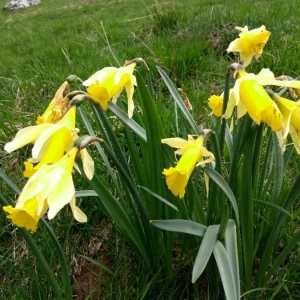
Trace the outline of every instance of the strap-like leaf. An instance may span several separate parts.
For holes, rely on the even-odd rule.
[[[230,264],[227,253],[223,245],[220,241],[216,241],[215,246],[213,251],[216,261],[220,275],[224,290],[225,294],[227,300],[238,300],[240,299],[236,296],[238,293],[236,290],[236,286],[232,272]]]
[[[177,211],[178,211],[177,207],[159,195],[155,193],[149,189],[143,186],[140,187],[152,195],[156,198],[158,199],[172,208]]]
[[[211,168],[209,167],[205,167],[204,170],[207,175],[223,190],[230,202],[232,206],[235,213],[237,223],[239,224],[239,216],[237,204],[235,197],[233,193],[228,184],[221,175]]]
[[[240,287],[239,266],[238,256],[237,241],[236,228],[235,221],[231,219],[228,222],[225,232],[224,241],[225,239],[225,247],[227,254],[229,263],[231,267],[233,277],[235,286],[236,296],[238,300],[240,297]]]
[[[89,196],[94,197],[99,195],[93,190],[83,190],[81,191],[77,191],[75,192],[75,196],[76,198],[83,197],[91,197]]]
[[[121,121],[135,132],[139,137],[145,141],[147,141],[146,133],[144,129],[137,123],[132,119],[128,117],[128,115],[120,108],[112,102],[109,102],[108,105],[109,110],[115,114]]]
[[[194,235],[201,237],[203,236],[207,228],[207,227],[201,224],[192,221],[179,219],[176,219],[172,220],[152,220],[150,223],[156,227],[169,231],[179,232],[186,233]]]
[[[203,239],[197,255],[193,266],[192,275],[192,283],[196,282],[196,281],[200,276],[206,267],[206,266],[213,251],[215,244],[216,243],[219,229],[219,225],[210,225],[212,226],[208,226],[203,237]]]
[[[201,135],[200,134],[201,132],[187,108],[179,94],[177,90],[174,86],[170,79],[167,75],[161,68],[157,66],[158,71],[168,88],[172,96],[177,104],[179,108],[186,118],[193,130],[195,134]]]

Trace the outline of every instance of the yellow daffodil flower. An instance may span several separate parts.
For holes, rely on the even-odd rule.
[[[223,92],[220,96],[214,95],[211,96],[208,100],[208,105],[212,110],[212,114],[213,114],[218,117],[222,116],[222,112],[224,95]],[[229,118],[230,117],[235,106],[235,102],[232,89],[230,89],[229,94],[229,101],[226,109],[224,115],[225,118]]]
[[[233,93],[230,97],[224,117],[228,118],[232,115],[233,107],[237,105],[237,117],[240,118],[248,112],[250,116],[258,125],[262,122],[267,123],[273,131],[279,131],[282,127],[282,115],[277,105],[263,88],[263,85],[274,85],[278,86],[300,88],[300,81],[284,81],[276,80],[274,74],[268,69],[262,69],[260,73],[256,75],[251,73],[247,74],[244,70],[237,73],[237,79],[233,89]]]
[[[9,214],[7,218],[11,219],[16,226],[22,227],[35,232],[36,230],[38,221],[48,209],[48,218],[53,219],[56,215],[66,204],[70,203],[74,218],[79,222],[86,222],[87,218],[85,214],[76,206],[75,197],[75,190],[72,177],[72,171],[79,148],[73,147],[70,151],[53,164],[49,165],[44,164],[29,179],[21,193],[18,199],[15,208],[9,205],[2,208]],[[92,163],[85,161],[85,157],[83,156],[83,163],[87,170]],[[93,170],[88,170],[88,173],[93,176]]]
[[[56,93],[54,97],[45,111],[42,116],[38,116],[36,122],[36,124],[49,123],[55,123],[59,121],[63,115],[63,110],[64,110],[67,103],[67,99],[64,98],[63,95],[64,92],[68,86],[68,82],[66,80],[59,88]]]
[[[174,195],[183,198],[185,193],[185,189],[188,182],[190,176],[195,167],[199,165],[203,165],[214,160],[214,155],[210,152],[203,146],[204,142],[204,136],[202,135],[195,140],[192,135],[188,135],[188,141],[181,138],[172,138],[162,139],[161,142],[170,146],[174,148],[179,148],[175,152],[175,154],[182,155],[180,159],[175,168],[171,167],[168,169],[164,169],[163,173],[165,176],[167,185]],[[207,159],[203,160],[203,157],[208,157]]]
[[[20,130],[12,141],[6,144],[4,148],[9,153],[30,143],[34,143],[34,146],[32,150],[32,157],[28,162],[34,163],[41,162],[41,164],[48,163],[53,163],[63,156],[66,150],[70,148],[74,140],[74,136],[78,131],[75,127],[76,107],[72,106],[69,110],[59,122],[55,124],[47,123],[28,127]]]
[[[300,153],[300,103],[283,98],[276,94],[272,97],[275,101],[283,116],[282,129],[281,131],[277,132],[277,134],[282,151],[285,151],[286,142],[288,133],[290,134],[296,150],[299,155]]]
[[[263,87],[257,81],[254,76],[248,76],[243,74],[237,82],[233,90],[237,98],[240,98],[238,109],[238,118],[243,116],[247,111],[249,115],[258,125],[262,122],[266,123],[270,126],[273,131],[277,131],[281,129],[282,123],[282,116],[276,104],[270,97]]]
[[[208,100],[209,101],[208,106],[212,109],[212,113],[216,116],[218,117],[222,116],[223,98],[223,96],[212,95]]]
[[[134,106],[133,100],[134,86],[136,86],[136,79],[133,74],[136,64],[132,63],[126,66],[118,68],[112,67],[107,67],[102,69],[91,76],[90,78],[83,82],[83,85],[87,87],[87,91],[89,95],[99,103],[104,110],[106,110],[108,106],[108,103],[111,99],[115,103],[117,99],[125,87],[128,101],[128,116],[131,118],[133,114]]]
[[[243,28],[239,27],[234,27],[241,32],[238,38],[231,42],[226,52],[239,52],[243,67],[249,66],[253,56],[256,58],[260,57],[263,49],[268,40],[271,33],[266,30],[265,26],[262,26],[259,28],[248,31],[248,25]]]

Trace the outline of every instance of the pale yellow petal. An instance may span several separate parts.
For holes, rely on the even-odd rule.
[[[189,144],[190,143],[186,140],[181,138],[166,138],[161,140],[161,143],[166,144],[173,148],[185,149]]]
[[[291,81],[288,80],[284,81],[280,80],[276,80],[276,79],[273,73],[268,69],[263,69],[256,75],[256,79],[258,83],[265,86],[268,85],[272,85],[284,87],[288,87],[300,89],[300,81],[293,80]]]
[[[133,95],[134,91],[134,87],[132,83],[130,81],[129,83],[125,85],[126,93],[127,93],[128,105],[128,117],[131,118],[132,118],[134,109]]]
[[[44,123],[46,124],[35,125],[37,126],[32,126],[24,128],[19,131],[18,132],[13,140],[5,145],[4,150],[10,153],[30,143],[35,142],[38,137],[46,130],[52,126],[54,126],[52,124],[48,124]]]
[[[64,174],[57,185],[51,192],[48,197],[47,200],[49,207],[48,214],[48,218],[51,219],[55,217],[58,212],[59,211],[67,204],[72,200],[75,195],[75,190],[72,178],[72,176],[68,174]]]
[[[80,149],[80,154],[82,158],[83,165],[83,169],[85,174],[89,180],[93,180],[92,179],[94,175],[94,162],[93,160],[86,149],[85,148],[81,150]]]
[[[87,217],[83,212],[77,205],[76,207],[75,195],[70,202],[70,206],[74,217],[78,222],[83,223],[87,222]]]

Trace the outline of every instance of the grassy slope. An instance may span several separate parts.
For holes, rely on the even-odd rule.
[[[270,67],[277,75],[287,73],[292,76],[299,73],[300,67],[298,56],[300,30],[298,22],[299,1],[232,1],[200,0],[171,1],[155,5],[155,1],[147,0],[104,1],[88,0],[75,1],[45,0],[39,5],[22,11],[10,12],[0,11],[0,33],[2,45],[0,55],[0,166],[10,173],[21,175],[21,157],[10,158],[2,151],[2,145],[11,138],[15,131],[15,127],[26,126],[32,123],[37,113],[43,110],[59,85],[70,74],[76,74],[83,79],[95,71],[105,66],[118,64],[114,59],[106,41],[101,25],[103,23],[112,50],[121,65],[127,58],[143,57],[153,71],[153,81],[157,88],[161,88],[159,78],[154,70],[157,63],[168,71],[174,82],[187,93],[194,107],[194,116],[202,116],[203,122],[207,121],[206,99],[211,92],[221,92],[224,78],[224,71],[232,59],[224,54],[229,42],[237,35],[233,24],[241,26],[247,25],[251,28],[257,27],[263,24],[271,31],[272,35],[262,58],[249,69],[255,72],[264,67]],[[14,249],[20,250],[25,257],[22,268],[26,277],[31,267],[30,259],[23,250],[24,245],[15,238],[15,233],[11,234],[11,229],[4,220],[4,214],[0,213],[1,218],[0,225],[5,226],[1,234],[1,241],[10,241],[10,248],[0,242],[0,274],[14,274],[13,268],[21,262],[14,263],[11,254]],[[22,274],[14,280],[8,275],[5,283],[17,286]],[[95,221],[91,221],[86,228],[88,232],[100,225]],[[94,220],[101,218],[101,214],[91,211]],[[63,223],[58,230],[63,231],[67,224]],[[21,294],[22,286],[15,289]],[[1,0],[0,7],[4,6],[5,1]],[[0,182],[1,190],[5,188]],[[33,290],[37,286],[32,284]],[[25,155],[26,150],[20,154]]]

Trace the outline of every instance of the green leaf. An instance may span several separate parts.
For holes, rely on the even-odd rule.
[[[80,191],[76,191],[75,193],[75,197],[77,198],[82,197],[88,197],[92,196],[90,197],[98,196],[98,194],[93,190],[84,190]]]
[[[295,235],[288,243],[284,248],[279,255],[275,260],[271,266],[270,270],[268,272],[265,277],[265,280],[269,280],[271,277],[272,276],[276,276],[277,270],[278,267],[282,264],[284,260],[291,252],[296,245],[299,244],[300,236],[300,232],[298,232]]]
[[[178,211],[177,207],[159,195],[155,193],[149,189],[143,186],[140,187],[152,195],[156,198],[158,199],[172,208],[177,211]]]
[[[266,206],[268,206],[280,211],[290,217],[292,217],[292,215],[286,210],[280,206],[270,202],[258,200],[253,200],[254,203],[257,203],[262,204]]]
[[[191,221],[187,220],[176,219],[172,220],[152,220],[151,223],[154,226],[168,231],[172,231],[177,232],[186,233],[194,235],[201,237],[203,236],[207,228],[207,227],[201,224]]]
[[[280,193],[282,185],[284,173],[284,156],[280,148],[277,136],[275,132],[272,132],[273,145],[274,159],[274,178],[273,187],[272,198],[272,202],[276,202],[276,200],[278,197]]]
[[[278,216],[268,238],[265,243],[265,247],[264,247],[260,265],[258,271],[256,281],[256,286],[264,286],[269,278],[267,271],[272,255],[276,240],[284,222],[287,216],[281,212]],[[289,211],[293,203],[298,197],[300,193],[300,175],[298,177],[289,193],[286,198],[282,206],[285,210]]]
[[[214,248],[215,244],[216,243],[219,229],[219,225],[210,225],[212,226],[208,226],[203,237],[203,239],[194,263],[192,273],[192,283],[195,283],[196,281],[200,276],[204,270],[210,258]]]
[[[115,173],[108,160],[106,154],[105,156],[104,150],[103,150],[98,142],[96,142],[94,143],[106,167],[113,181],[113,184],[121,198],[122,194],[121,189],[119,185],[119,183],[116,177]],[[80,112],[82,119],[88,131],[89,135],[93,136],[97,136],[96,135],[88,119],[84,110],[80,107],[78,107],[78,111]],[[101,124],[101,120],[98,120],[98,124]],[[95,113],[95,115],[97,119],[97,115]]]
[[[19,195],[21,191],[19,189],[9,177],[4,173],[3,173],[1,169],[0,170],[0,178],[2,178],[15,192],[15,193]]]
[[[190,113],[183,101],[177,90],[174,86],[170,79],[167,75],[161,68],[157,66],[158,71],[168,88],[171,94],[178,106],[181,111],[182,112],[192,128],[195,134],[201,135],[201,132]]]
[[[209,167],[205,167],[204,170],[207,175],[221,188],[226,195],[232,206],[235,213],[237,223],[239,224],[239,216],[237,204],[235,197],[227,182],[225,181],[221,175],[211,168]]]
[[[225,135],[225,140],[227,147],[229,155],[232,161],[233,155],[233,144],[232,135],[230,131],[230,129],[227,123],[226,122]]]
[[[52,271],[46,260],[39,247],[34,240],[32,235],[29,231],[24,228],[18,228],[19,233],[20,233],[28,245],[32,254],[34,255],[40,265],[42,270],[46,277],[48,282],[52,289],[56,299],[62,300],[64,299],[71,300],[70,296],[72,295],[68,293],[69,290],[67,286],[66,287],[67,290],[66,297],[63,296],[61,292],[62,290],[58,283],[55,273]],[[9,203],[0,193],[0,204],[3,206],[9,205]]]
[[[223,245],[220,241],[216,241],[215,246],[213,250],[214,256],[215,257],[218,268],[223,286],[225,294],[227,300],[238,300],[241,298],[237,297],[238,292],[236,288],[239,283],[235,282],[234,279],[231,268],[227,253]]]
[[[128,242],[135,250],[136,246],[139,250],[149,268],[150,268],[151,264],[149,255],[145,247],[145,239],[138,234],[131,221],[128,215],[122,206],[119,200],[114,197],[109,190],[95,174],[93,179],[88,181],[92,188],[95,190],[104,206],[111,217],[116,224],[124,235]],[[87,179],[82,169],[82,163],[80,159],[75,160],[82,172],[82,176],[83,176]]]
[[[240,287],[239,266],[238,254],[237,243],[236,226],[234,220],[230,219],[228,222],[225,232],[224,241],[228,259],[229,264],[231,267],[233,277],[235,285],[236,297],[238,300],[240,297]]]
[[[142,140],[147,141],[146,132],[141,126],[132,119],[128,117],[128,116],[122,109],[117,106],[112,102],[109,102],[108,105],[109,110],[115,114],[123,123],[134,131]]]

